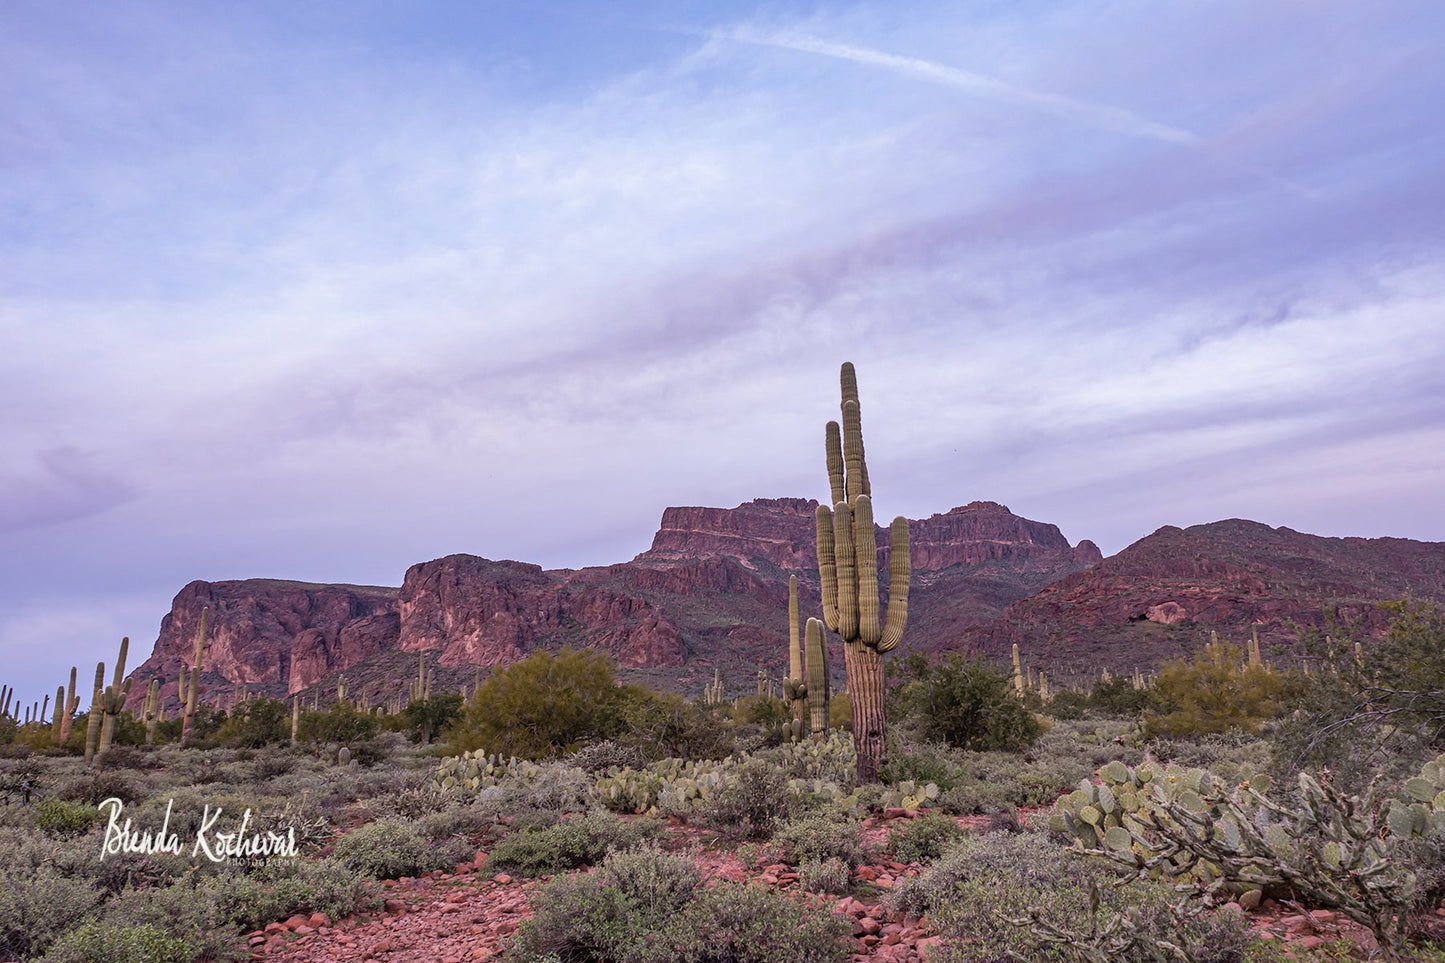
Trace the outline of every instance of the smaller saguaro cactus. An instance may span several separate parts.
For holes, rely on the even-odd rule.
[[[96,755],[103,755],[109,750],[120,713],[124,710],[124,705],[129,692],[131,680],[124,677],[129,641],[128,637],[124,637],[121,643],[119,655],[115,668],[113,683],[107,687],[102,696],[103,718]]]
[[[789,581],[789,602],[788,615],[789,637],[789,673],[783,684],[783,695],[791,704],[791,720],[786,727],[787,736],[793,741],[799,741],[807,730],[806,713],[806,683],[804,675],[804,659],[803,640],[800,634],[799,623],[798,578],[794,574]]]
[[[344,673],[338,676],[336,702],[344,701],[346,696],[346,682]]]
[[[74,715],[78,709],[79,703],[79,696],[77,692],[77,667],[71,666],[69,681],[59,730],[58,741],[62,745],[68,741],[70,734]]]
[[[147,689],[147,693],[143,716],[146,734],[145,739],[147,745],[154,745],[156,730],[161,715],[160,678],[155,676],[151,681]]]
[[[705,688],[704,693],[704,699],[706,705],[715,706],[721,705],[722,699],[723,684],[720,677],[720,670],[715,667],[715,674],[713,683]]]
[[[290,741],[292,745],[296,744],[298,740],[300,710],[299,695],[293,696],[293,703],[291,720]]]
[[[1025,691],[1025,685],[1021,665],[1019,647],[1017,643],[1012,644],[1013,678],[1015,693],[1019,698],[1023,698]]]
[[[827,732],[829,723],[830,684],[827,655],[822,621],[811,617],[807,622],[805,633],[806,663],[806,693],[809,712],[810,732],[816,736]]]
[[[5,686],[0,686],[0,717],[4,717],[9,716],[12,689],[7,685]]]
[[[101,725],[102,708],[101,704],[104,686],[105,665],[103,661],[97,663],[92,700],[89,708],[85,741],[84,758],[85,763],[89,764],[93,759],[98,745]]]
[[[180,742],[182,747],[188,746],[194,724],[194,716],[199,697],[199,680],[204,642],[207,627],[209,608],[203,608],[196,640],[193,660],[189,674],[189,683],[185,700],[185,708]],[[187,674],[183,670],[182,677]]]
[[[59,738],[62,722],[62,717],[64,709],[65,694],[64,685],[57,687],[56,699],[52,724],[52,735],[58,744],[60,742]]]

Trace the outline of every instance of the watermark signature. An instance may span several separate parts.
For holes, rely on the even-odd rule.
[[[207,805],[193,839],[188,840],[191,858],[202,858],[218,863],[230,860],[261,861],[276,857],[295,857],[298,853],[294,827],[288,828],[284,834],[273,831],[249,831],[253,812],[247,807],[236,827],[223,830],[217,828],[224,809]],[[110,797],[98,804],[102,811],[109,809],[108,821],[102,843],[101,857],[130,853],[184,855],[187,843],[169,829],[174,799],[168,800],[165,816],[160,827],[154,830],[134,827],[129,816],[121,822],[123,803],[118,797]]]

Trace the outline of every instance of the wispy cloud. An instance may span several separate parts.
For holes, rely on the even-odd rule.
[[[748,29],[710,32],[710,36],[742,43],[799,51],[882,68],[910,77],[947,86],[1003,103],[1035,110],[1070,122],[1132,136],[1181,145],[1195,145],[1200,139],[1192,132],[1148,119],[1124,108],[1092,102],[1054,93],[1036,91],[963,69],[922,59],[836,42],[805,34],[782,32],[758,33]]]

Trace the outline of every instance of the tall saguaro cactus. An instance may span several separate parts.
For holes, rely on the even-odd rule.
[[[843,363],[841,373],[842,423],[828,421],[824,444],[833,506],[819,505],[816,517],[817,546],[824,624],[843,639],[848,687],[852,703],[853,731],[860,784],[877,781],[885,753],[884,654],[898,646],[907,620],[907,598],[911,572],[907,520],[900,516],[892,522],[887,621],[883,621],[878,593],[877,552],[870,486],[864,454],[856,376],[852,363]]]

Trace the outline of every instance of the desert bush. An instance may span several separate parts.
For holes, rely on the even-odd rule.
[[[297,731],[298,742],[313,745],[340,744],[350,746],[355,754],[357,744],[366,742],[376,736],[380,728],[380,719],[368,712],[364,712],[348,700],[339,700],[323,711],[301,712],[298,720]],[[289,710],[286,716],[287,735],[289,739]],[[366,760],[358,760],[359,766],[368,764]]]
[[[611,768],[621,768],[642,769],[647,762],[638,746],[628,745],[609,739],[604,739],[582,746],[567,759],[568,763],[589,774],[594,774],[604,772]]]
[[[937,813],[928,813],[919,818],[896,823],[889,832],[887,852],[900,862],[929,862],[938,859],[948,847],[968,834],[953,818]]]
[[[729,779],[726,786],[697,808],[697,819],[705,825],[745,838],[756,839],[770,837],[778,823],[787,816],[790,808],[787,777],[764,759],[750,759],[737,768],[735,778]]]
[[[1091,690],[1088,697],[1088,705],[1092,709],[1114,716],[1136,717],[1150,707],[1149,689],[1136,688],[1131,678],[1117,677],[1096,683]]]
[[[1396,614],[1387,635],[1380,639],[1360,639],[1354,631],[1331,626],[1331,635],[1314,629],[1302,633],[1301,646],[1319,669],[1304,679],[1298,709],[1271,728],[1270,739],[1275,757],[1270,772],[1283,784],[1297,772],[1329,766],[1338,784],[1358,793],[1379,773],[1392,782],[1406,777],[1418,764],[1445,749],[1445,615],[1438,607],[1401,603],[1382,604]]]
[[[89,921],[60,937],[44,958],[44,963],[191,963],[197,954],[186,940],[170,935],[164,928],[151,924],[118,927],[99,921]]]
[[[125,804],[133,803],[145,795],[144,791],[132,777],[119,771],[102,770],[72,778],[58,788],[56,794],[60,799],[97,806],[107,798],[119,798]]]
[[[1150,690],[1152,709],[1144,713],[1142,723],[1146,736],[1193,737],[1239,729],[1254,733],[1280,714],[1287,702],[1298,695],[1299,685],[1294,676],[1264,665],[1248,665],[1239,647],[1226,642],[1214,642],[1190,660],[1171,662],[1162,667]]]
[[[1113,872],[1104,862],[1071,857],[1044,833],[1024,833],[1016,835],[990,834],[966,838],[948,849],[930,870],[916,880],[902,880],[890,901],[897,911],[913,915],[927,914],[944,939],[938,958],[948,963],[1001,963],[1015,960],[1144,963],[1178,960],[1199,963],[1244,963],[1247,925],[1231,918],[1205,919],[1169,912],[1171,892],[1167,887],[1151,883],[1115,888]],[[1180,948],[1180,954],[1161,947],[1160,940]]]
[[[917,783],[935,783],[945,792],[966,781],[967,772],[954,757],[952,749],[946,744],[935,742],[905,742],[901,740],[891,740],[885,763],[880,772],[880,779],[888,785],[907,780]]]
[[[514,951],[522,963],[563,960],[575,963],[768,963],[783,959],[799,963],[840,963],[848,956],[847,923],[825,912],[810,911],[786,896],[759,888],[727,884],[704,890],[690,861],[652,849],[613,853],[595,874],[557,878],[537,893],[537,913],[522,925]]]
[[[50,867],[42,867],[19,876],[0,869],[0,958],[17,960],[42,955],[57,936],[77,926],[94,912],[102,896],[81,880],[65,876]]]
[[[599,811],[549,822],[508,834],[493,847],[488,858],[488,867],[531,876],[554,874],[585,865],[596,865],[612,850],[627,849],[658,836],[662,829],[654,820],[625,821],[613,814]]]
[[[655,840],[631,848],[615,850],[604,859],[598,871],[598,883],[613,889],[627,901],[652,918],[663,918],[682,909],[692,900],[702,883],[696,863],[688,856],[663,852]]]
[[[575,650],[565,648],[556,654],[541,649],[527,658],[492,673],[467,703],[460,718],[448,731],[449,751],[456,753],[478,749],[526,759],[539,759],[574,751],[581,742],[610,736],[620,731],[619,704],[623,693],[615,683],[613,663],[605,654],[591,649]]]
[[[955,747],[974,750],[1017,750],[1030,745],[1041,734],[1041,726],[1026,706],[1015,697],[1010,679],[1003,673],[953,656],[931,663],[923,655],[915,654],[904,660],[899,684],[892,691],[893,713],[904,719],[925,739],[943,742]]]
[[[71,802],[58,798],[50,798],[41,803],[36,809],[36,821],[39,828],[51,834],[66,836],[86,832],[97,821],[98,811],[96,807],[84,802]]]
[[[455,854],[434,847],[411,822],[395,819],[381,819],[363,826],[342,837],[333,849],[333,858],[350,869],[380,879],[420,875],[428,871],[456,865]]]
[[[785,824],[772,835],[772,843],[782,852],[784,859],[796,865],[809,861],[836,859],[843,861],[848,867],[856,867],[864,856],[859,840],[862,825],[852,820],[835,821],[824,815],[813,814]]]
[[[208,894],[213,897],[225,920],[237,930],[246,931],[295,914],[321,912],[335,919],[377,908],[380,902],[366,878],[339,859],[275,860],[251,872],[215,878],[206,883]]]
[[[801,887],[811,892],[834,894],[841,894],[847,892],[850,885],[848,863],[835,857],[827,859],[811,859],[800,862],[797,868]]]

